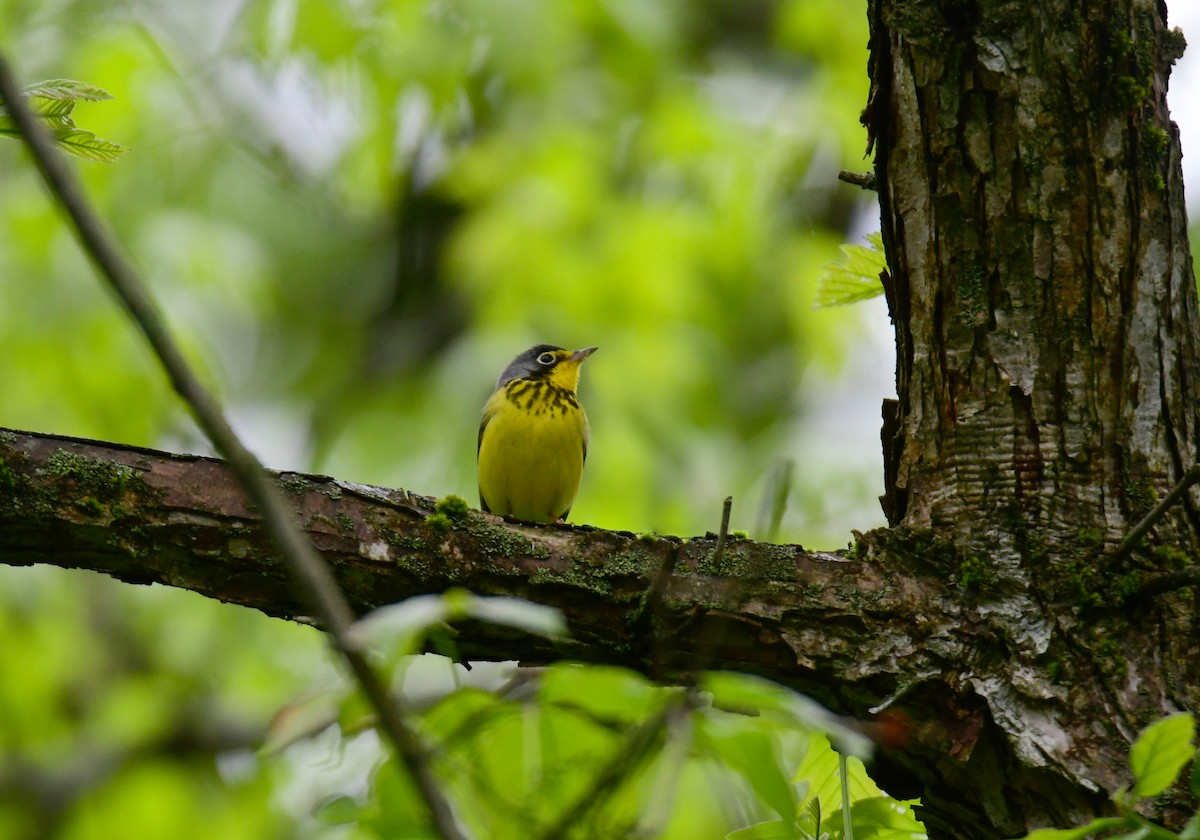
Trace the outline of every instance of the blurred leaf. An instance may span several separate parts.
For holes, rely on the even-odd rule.
[[[797,836],[794,823],[797,807],[797,797],[788,774],[781,765],[776,742],[764,731],[741,726],[728,720],[697,716],[695,722],[698,745],[744,778],[757,795],[784,821],[788,838]]]
[[[1089,838],[1093,838],[1126,825],[1125,819],[1117,817],[1108,817],[1106,818],[1098,818],[1083,826],[1069,829],[1058,829],[1048,828],[1038,829],[1025,836],[1024,840],[1085,840]]]
[[[361,805],[351,796],[344,795],[335,797],[320,804],[314,810],[314,816],[323,823],[330,825],[351,824],[358,820],[363,810]]]
[[[1130,797],[1150,797],[1160,795],[1175,781],[1182,769],[1196,754],[1196,748],[1193,743],[1195,732],[1195,720],[1191,713],[1180,712],[1157,721],[1146,727],[1132,746],[1130,753],[1130,766],[1136,780],[1130,792]]]
[[[778,820],[773,820],[755,824],[735,831],[725,835],[725,840],[793,840],[797,835],[790,823]]]
[[[356,621],[351,630],[353,641],[358,644],[377,647],[384,650],[389,658],[399,655],[420,653],[426,633],[433,627],[445,623],[451,616],[451,607],[442,595],[429,594],[411,597],[399,603],[375,609]]]
[[[871,741],[857,731],[845,725],[834,715],[818,703],[783,686],[761,677],[729,672],[708,672],[699,679],[700,688],[712,694],[714,707],[745,713],[769,712],[782,716],[795,724],[823,732],[848,754],[868,758],[872,751]]]
[[[567,631],[566,620],[558,609],[517,598],[506,596],[478,596],[472,595],[465,605],[463,610],[465,615],[484,622],[521,629],[531,633],[552,638],[566,635]]]
[[[610,666],[584,666],[574,663],[560,663],[546,667],[539,681],[538,697],[542,702],[585,711],[596,720],[607,724],[638,722],[659,709],[664,691],[639,674],[626,669]]]
[[[842,244],[843,260],[838,263],[827,263],[819,280],[815,306],[819,308],[844,305],[869,299],[885,293],[879,275],[887,269],[881,233],[875,232],[867,236],[868,245]]]
[[[310,737],[338,721],[339,709],[346,696],[351,690],[350,686],[344,685],[335,690],[315,691],[296,701],[283,706],[272,719],[264,742],[260,749],[264,755],[277,754],[301,739]]]

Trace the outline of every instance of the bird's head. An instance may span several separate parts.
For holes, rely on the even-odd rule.
[[[547,381],[552,385],[574,392],[577,388],[579,379],[579,370],[581,363],[597,349],[595,346],[573,351],[552,345],[542,344],[533,347],[517,356],[503,371],[497,383],[497,388],[502,387],[509,382],[518,379],[522,379]]]

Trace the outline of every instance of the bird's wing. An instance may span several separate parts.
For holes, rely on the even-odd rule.
[[[583,463],[586,464],[588,450],[590,439],[590,430],[586,415],[585,413],[582,418],[582,449]]]
[[[497,412],[498,409],[494,399],[489,399],[488,403],[484,407],[478,434],[477,449],[477,462],[479,456],[485,431],[488,425]],[[491,513],[483,494],[481,486],[479,490],[480,507],[485,512]]]

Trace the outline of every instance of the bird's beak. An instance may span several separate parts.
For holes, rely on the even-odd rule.
[[[582,349],[576,351],[570,356],[568,360],[574,362],[579,363],[588,357],[598,349],[598,346],[593,346]]]

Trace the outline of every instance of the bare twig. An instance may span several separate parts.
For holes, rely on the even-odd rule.
[[[874,172],[870,172],[860,173],[847,170],[840,170],[838,176],[839,180],[858,186],[865,190],[877,191],[876,177]]]
[[[732,496],[727,496],[724,501],[721,524],[717,542],[711,562],[714,568],[717,568],[720,561],[723,556],[727,539],[732,505]]]
[[[354,616],[323,560],[296,526],[295,518],[255,457],[239,440],[214,398],[193,374],[134,269],[122,255],[100,219],[92,212],[74,176],[28,108],[5,58],[0,54],[0,97],[56,202],[65,210],[81,245],[146,338],[178,394],[186,401],[198,424],[226,460],[262,516],[264,525],[292,572],[294,580],[311,605],[377,713],[381,727],[412,776],[429,809],[436,830],[445,838],[462,838],[449,804],[435,783],[424,746],[405,720],[391,693],[349,635]]]
[[[1120,544],[1109,556],[1110,563],[1125,557],[1130,553],[1140,540],[1166,513],[1174,504],[1182,498],[1188,489],[1200,480],[1200,464],[1191,466],[1176,485],[1134,528],[1130,530]]]

